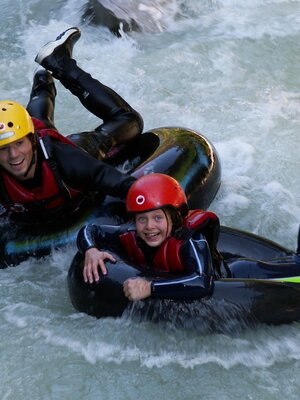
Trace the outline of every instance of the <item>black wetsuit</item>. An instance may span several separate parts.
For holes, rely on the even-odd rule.
[[[151,279],[152,285],[152,296],[159,298],[182,299],[195,299],[204,297],[210,295],[213,289],[213,283],[216,276],[216,271],[217,267],[213,264],[209,246],[206,239],[200,230],[192,233],[188,239],[184,240],[180,250],[180,257],[183,261],[186,273],[179,276],[165,279]],[[101,225],[90,224],[81,229],[78,234],[77,241],[78,250],[83,254],[90,248],[94,247],[107,249],[118,253],[122,252],[122,256],[126,257],[121,248],[120,235],[129,231],[135,230],[134,223],[130,224],[124,224],[120,226]],[[226,270],[221,273],[226,276]],[[166,278],[169,275],[165,273]],[[153,275],[156,273],[152,270]]]
[[[63,73],[61,72],[59,79],[63,86],[76,96],[85,108],[90,112],[102,120],[102,124],[93,130],[80,133],[75,133],[68,136],[71,140],[94,156],[100,158],[114,146],[127,142],[141,134],[143,129],[143,120],[140,114],[135,110],[118,94],[113,90],[106,86],[79,67],[74,59],[66,58],[63,64]],[[35,75],[27,109],[30,115],[42,121],[49,127],[55,129],[54,114],[56,91],[52,75],[46,71],[40,70]]]
[[[65,144],[57,143],[53,143],[53,153],[52,155],[55,160],[61,176],[64,182],[69,186],[73,188],[80,188],[81,191],[85,193],[102,193],[104,196],[107,195],[115,196],[124,199],[130,186],[135,180],[135,178],[121,173],[115,168],[105,163],[94,158],[79,148],[72,147]]]
[[[123,174],[111,166],[102,161],[106,154],[114,146],[127,142],[141,134],[143,127],[142,117],[123,99],[115,92],[78,67],[75,60],[69,58],[64,61],[64,71],[60,78],[61,83],[75,95],[76,95],[85,108],[104,121],[99,127],[92,131],[70,135],[69,138],[81,148],[49,139],[47,151],[51,153],[52,163],[57,171],[57,175],[64,185],[81,192],[83,196],[92,194],[102,198],[106,195],[116,196],[125,199],[128,190],[135,178]],[[56,130],[54,122],[54,107],[56,91],[53,79],[50,73],[44,70],[40,70],[36,73],[27,109],[30,115],[40,121],[49,128]],[[41,182],[41,161],[44,157],[38,143],[37,145],[38,156],[36,169],[34,178],[20,182],[28,190],[33,190],[41,185],[47,185],[47,182]],[[0,187],[0,203],[5,204],[10,203],[2,183]],[[37,210],[36,216],[46,217],[41,210]],[[72,210],[71,202],[64,211]]]
[[[8,197],[3,184],[0,185],[0,201],[14,214],[20,218],[28,218],[37,217],[47,221],[49,216],[53,217],[68,216],[68,212],[73,212],[85,200],[96,198],[99,205],[106,195],[118,197],[124,199],[131,185],[137,179],[131,176],[123,174],[113,167],[100,160],[96,159],[78,147],[69,144],[48,140],[47,150],[51,155],[51,163],[52,167],[56,172],[56,179],[63,194],[65,187],[79,192],[74,199],[66,197],[64,204],[56,209],[46,209],[47,197],[45,197],[45,201],[29,203],[24,203],[24,208],[22,211],[14,206],[14,200]],[[37,165],[34,177],[24,181],[20,184],[25,190],[30,191],[34,190],[47,183],[43,182],[42,175],[42,161],[44,157],[43,152],[38,144],[37,153]]]

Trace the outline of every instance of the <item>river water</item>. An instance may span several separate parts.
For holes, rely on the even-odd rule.
[[[111,35],[106,29],[81,23],[83,0],[1,0],[2,29],[0,35],[1,50],[0,79],[1,98],[15,99],[26,105],[35,68],[34,58],[39,48],[69,26],[80,25],[83,34],[74,51],[79,64],[104,83],[114,88],[143,115],[146,129],[163,126],[184,126],[200,131],[214,143],[220,155],[223,175],[221,188],[210,208],[219,214],[222,224],[248,230],[295,249],[300,215],[299,143],[300,103],[300,0],[172,0],[153,3],[153,18],[158,20],[154,32],[123,34],[120,39]],[[275,327],[261,326],[251,329],[227,333],[202,333],[144,322],[140,323],[129,318],[98,320],[76,312],[70,303],[66,287],[66,274],[75,247],[54,252],[43,260],[29,260],[16,267],[0,271],[0,314],[1,356],[0,399],[64,400],[125,399],[269,399],[300,399],[300,324]],[[84,110],[76,99],[57,83],[56,126],[66,134],[95,127],[98,122]]]

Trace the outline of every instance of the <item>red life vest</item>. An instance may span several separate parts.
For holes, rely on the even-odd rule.
[[[157,251],[153,259],[153,269],[157,271],[161,271],[179,273],[184,272],[185,268],[180,257],[180,251],[183,241],[174,237],[168,237],[161,245]],[[144,254],[138,245],[136,239],[136,231],[130,231],[120,235],[120,240],[122,245],[132,262],[138,265],[147,266]],[[183,221],[183,226],[191,230],[195,231],[199,229],[209,221],[219,223],[218,216],[214,213],[209,211],[195,210],[191,210]]]
[[[55,167],[55,162],[47,152],[43,139],[49,136],[53,139],[57,141],[75,146],[75,144],[55,130],[46,128],[42,121],[33,118],[34,125],[36,130],[45,159],[42,162],[42,186],[32,189],[28,189],[22,185],[23,184],[5,171],[1,170],[0,174],[3,184],[3,188],[6,192],[5,197],[9,199],[8,205],[3,202],[4,207],[16,212],[29,211],[34,211],[38,209],[53,210],[63,206],[66,202],[77,198],[81,191],[69,188],[64,184]]]

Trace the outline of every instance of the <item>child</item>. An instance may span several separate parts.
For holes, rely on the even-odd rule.
[[[219,231],[219,219],[213,212],[198,210],[189,211],[185,194],[178,182],[173,178],[167,175],[156,173],[144,176],[133,183],[128,192],[126,200],[126,207],[129,214],[133,216],[133,222],[116,227],[90,224],[80,230],[77,241],[79,251],[85,254],[83,275],[85,282],[91,283],[99,280],[99,267],[103,275],[107,274],[105,259],[113,262],[117,261],[109,252],[100,250],[104,245],[116,246],[124,250],[129,260],[137,265],[146,267],[159,274],[171,274],[168,279],[155,279],[151,280],[144,278],[127,279],[123,286],[125,296],[130,300],[139,300],[152,296],[164,298],[193,298],[202,297],[211,293],[214,278],[218,278],[229,273],[226,269],[216,248]]]

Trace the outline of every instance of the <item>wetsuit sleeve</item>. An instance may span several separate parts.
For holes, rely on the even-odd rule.
[[[186,270],[191,272],[190,274],[179,278],[159,280],[153,280],[151,284],[152,293],[152,297],[174,299],[178,300],[187,299],[192,300],[208,296],[212,293],[213,287],[213,271],[210,250],[207,242],[202,235],[197,238],[192,238],[183,244],[181,251],[181,257],[184,261],[186,265]]]
[[[65,183],[70,187],[78,190],[86,194],[93,193],[99,193],[116,197],[125,198],[130,187],[137,178],[121,173],[115,168],[101,161],[94,158],[84,151],[79,148],[63,143],[53,143],[53,151],[52,155],[54,158],[61,176]]]
[[[104,225],[89,224],[80,229],[77,236],[77,245],[79,252],[83,254],[89,249],[95,247],[99,249],[103,247],[113,247],[113,245],[118,246],[119,242],[120,226]]]

